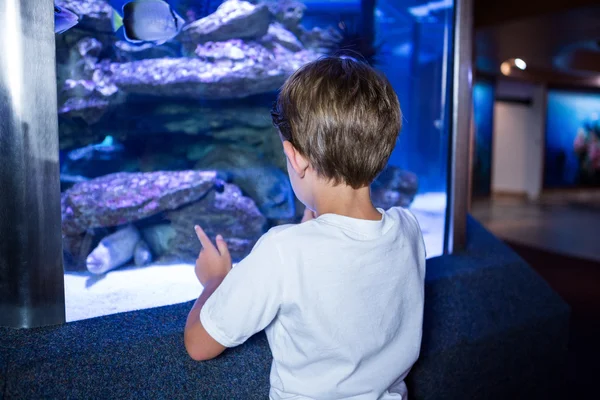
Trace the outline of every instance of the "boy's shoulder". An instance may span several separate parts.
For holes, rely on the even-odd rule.
[[[415,215],[407,208],[399,206],[395,206],[385,211],[387,215],[397,219],[400,219],[405,218],[409,220],[414,224],[418,225],[419,227],[419,223]]]
[[[279,243],[286,242],[286,239],[305,237],[309,238],[318,232],[325,229],[318,218],[303,223],[293,224],[285,224],[277,226],[271,228],[261,237],[260,241],[271,241]],[[406,230],[408,224],[412,230],[416,233],[420,234],[420,226],[416,217],[409,209],[402,207],[392,207],[387,210],[379,209],[384,214],[386,218],[390,219],[396,222],[399,229]]]
[[[281,242],[282,236],[288,236],[290,232],[294,230],[300,224],[283,224],[272,227],[259,238],[254,248],[261,246],[268,245],[276,245]]]

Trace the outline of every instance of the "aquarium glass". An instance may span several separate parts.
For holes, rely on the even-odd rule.
[[[580,92],[557,90],[549,90],[547,111],[545,143],[544,183],[547,188],[570,187],[600,186],[600,93]]]
[[[473,86],[473,108],[475,129],[472,180],[472,186],[473,194],[477,196],[486,196],[490,194],[491,186],[491,170],[492,148],[494,105],[495,88],[493,82],[485,81],[478,81]]]
[[[275,0],[247,1],[173,0],[167,1],[55,0],[56,43],[65,280],[68,320],[187,301],[196,297],[200,289],[192,269],[200,247],[192,226],[199,223],[211,238],[222,233],[236,262],[247,255],[259,237],[271,227],[299,221],[305,208],[292,193],[280,140],[271,122],[270,108],[283,81],[302,65],[326,54],[347,54],[367,61],[388,77],[400,98],[404,126],[387,168],[371,186],[376,207],[407,206],[417,216],[424,235],[428,258],[443,254],[450,133],[449,107],[454,5],[452,1],[355,1]]]

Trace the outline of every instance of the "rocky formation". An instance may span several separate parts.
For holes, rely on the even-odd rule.
[[[239,40],[233,40],[224,45],[214,44],[201,45],[195,53],[216,61],[209,61],[205,59],[182,58],[178,59],[168,58],[142,60],[129,63],[111,64],[107,70],[103,70],[103,78],[100,82],[106,86],[113,85],[128,93],[158,96],[178,97],[202,99],[220,99],[243,98],[248,96],[277,90],[289,75],[304,64],[317,58],[317,54],[307,50],[294,53],[277,49],[270,51],[256,43],[245,43]],[[226,51],[222,51],[224,46]]]
[[[215,171],[185,171],[169,172],[164,171],[145,173],[118,173],[76,184],[64,193],[62,205],[63,219],[63,246],[65,254],[65,267],[69,270],[85,270],[85,260],[102,239],[111,235],[114,231],[121,232],[123,227],[133,225],[138,230],[155,257],[161,260],[193,261],[200,248],[193,228],[194,224],[200,224],[212,237],[220,232],[231,246],[232,257],[238,260],[248,252],[267,227],[265,218],[260,212],[252,199],[245,197],[237,186],[219,181]],[[134,246],[130,246],[131,256],[134,256]],[[111,247],[119,245],[112,242]]]
[[[178,38],[184,45],[190,45],[193,47],[198,44],[209,42],[221,42],[233,39],[256,39],[260,38],[266,34],[270,24],[272,17],[268,7],[263,3],[253,4],[249,2],[237,0],[229,0],[222,3],[213,14],[185,26],[182,30]]]
[[[119,173],[107,175],[90,181],[78,183],[64,193],[62,197],[62,210],[63,232],[68,235],[75,235],[83,233],[92,228],[117,226],[149,217],[162,211],[172,210],[198,200],[207,194],[214,187],[216,180],[216,173],[212,171],[179,171],[171,172],[159,171],[147,173]]]
[[[202,248],[193,229],[194,224],[201,225],[209,237],[214,238],[218,233],[223,236],[227,244],[233,260],[237,262],[247,255],[256,242],[265,231],[267,227],[265,218],[257,208],[253,200],[242,195],[240,189],[230,184],[224,184],[222,191],[213,190],[203,199],[187,206],[167,213],[166,218],[171,221],[172,236],[167,250],[162,258],[180,262],[194,262]]]
[[[277,90],[289,75],[302,65],[319,57],[321,53],[314,49],[323,49],[312,37],[305,44],[295,32],[302,34],[303,29],[297,29],[300,19],[288,16],[279,9],[239,0],[226,0],[214,13],[187,25],[173,41],[160,46],[149,44],[133,45],[106,34],[110,29],[110,8],[104,0],[89,0],[73,8],[82,15],[82,24],[67,32],[60,43],[79,50],[67,59],[59,58],[59,69],[78,70],[71,76],[59,82],[61,103],[59,114],[64,117],[83,118],[89,125],[98,122],[109,107],[128,102],[127,95],[166,96],[172,98],[182,97],[205,100],[241,98]],[[86,26],[99,32],[94,38],[82,36]],[[91,40],[95,40],[93,53],[83,50]],[[182,50],[179,54],[173,43],[181,42]],[[67,7],[79,2],[63,0]],[[96,58],[100,51],[106,56],[100,60]],[[60,59],[64,65],[60,69]]]
[[[295,214],[294,196],[288,176],[282,170],[270,164],[260,153],[242,146],[229,144],[231,145],[212,145],[202,156],[194,168],[215,170],[220,171],[226,179],[241,188],[243,192],[254,200],[265,217],[270,220],[281,220],[293,218]]]

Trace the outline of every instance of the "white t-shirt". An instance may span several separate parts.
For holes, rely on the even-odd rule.
[[[261,237],[249,255],[234,267],[204,305],[200,313],[201,322],[208,333],[223,346],[233,347],[241,344],[254,334],[264,329],[273,355],[270,379],[270,399],[407,399],[404,379],[419,356],[421,343],[424,300],[425,249],[421,231],[415,217],[407,209],[393,208],[382,212],[382,221],[368,221],[332,214],[325,214],[305,223],[275,227]]]

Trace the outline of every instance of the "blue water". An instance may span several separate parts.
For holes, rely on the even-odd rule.
[[[598,126],[600,111],[600,95],[595,93],[579,93],[570,91],[550,90],[548,94],[548,102],[546,126],[546,134],[544,184],[549,187],[573,187],[584,183],[579,178],[580,172],[580,163],[577,155],[574,150],[574,142],[579,130],[589,124]]]
[[[283,80],[293,72],[290,60],[309,49],[318,55],[348,50],[370,24],[373,28],[375,55],[367,59],[390,80],[400,100],[403,116],[403,128],[388,165],[403,171],[387,175],[389,190],[398,196],[397,204],[413,208],[425,233],[428,257],[442,254],[449,155],[453,1],[378,0],[371,19],[362,14],[360,0],[304,1],[306,8],[299,26],[280,24],[292,42],[274,45],[273,36],[216,38],[204,42],[183,33],[159,46],[154,43],[132,44],[125,42],[122,32],[110,32],[110,7],[90,16],[80,15],[81,24],[56,37],[61,171],[61,185],[67,199],[73,191],[119,172],[147,174],[160,171],[164,176],[181,171],[216,170],[228,186],[211,191],[213,198],[233,187],[254,203],[250,211],[239,204],[208,204],[194,197],[166,207],[160,200],[163,193],[155,194],[135,210],[119,215],[123,203],[149,194],[132,191],[130,197],[109,198],[111,193],[133,182],[119,183],[120,187],[105,186],[102,193],[85,192],[89,202],[75,212],[77,228],[65,238],[65,269],[85,272],[85,259],[103,238],[113,234],[127,223],[133,223],[156,260],[162,259],[166,246],[170,262],[188,262],[199,245],[185,224],[201,223],[207,226],[210,234],[222,233],[236,243],[234,258],[243,258],[263,231],[277,224],[298,222],[304,208],[292,194],[280,141],[271,123],[270,107]],[[216,11],[223,0],[172,0],[167,3],[189,24]],[[327,41],[311,41],[308,31],[333,29],[342,35],[341,27],[346,27],[346,47],[326,49]],[[97,206],[92,212],[110,214],[116,217],[87,216],[89,203]],[[119,13],[127,0],[106,0]],[[58,4],[75,7],[78,0],[56,0]],[[281,0],[288,12],[294,8],[293,1]],[[115,146],[101,145],[108,136]],[[276,1],[265,0],[274,10]],[[158,206],[155,214],[146,211]],[[269,14],[272,28],[275,16]]]

